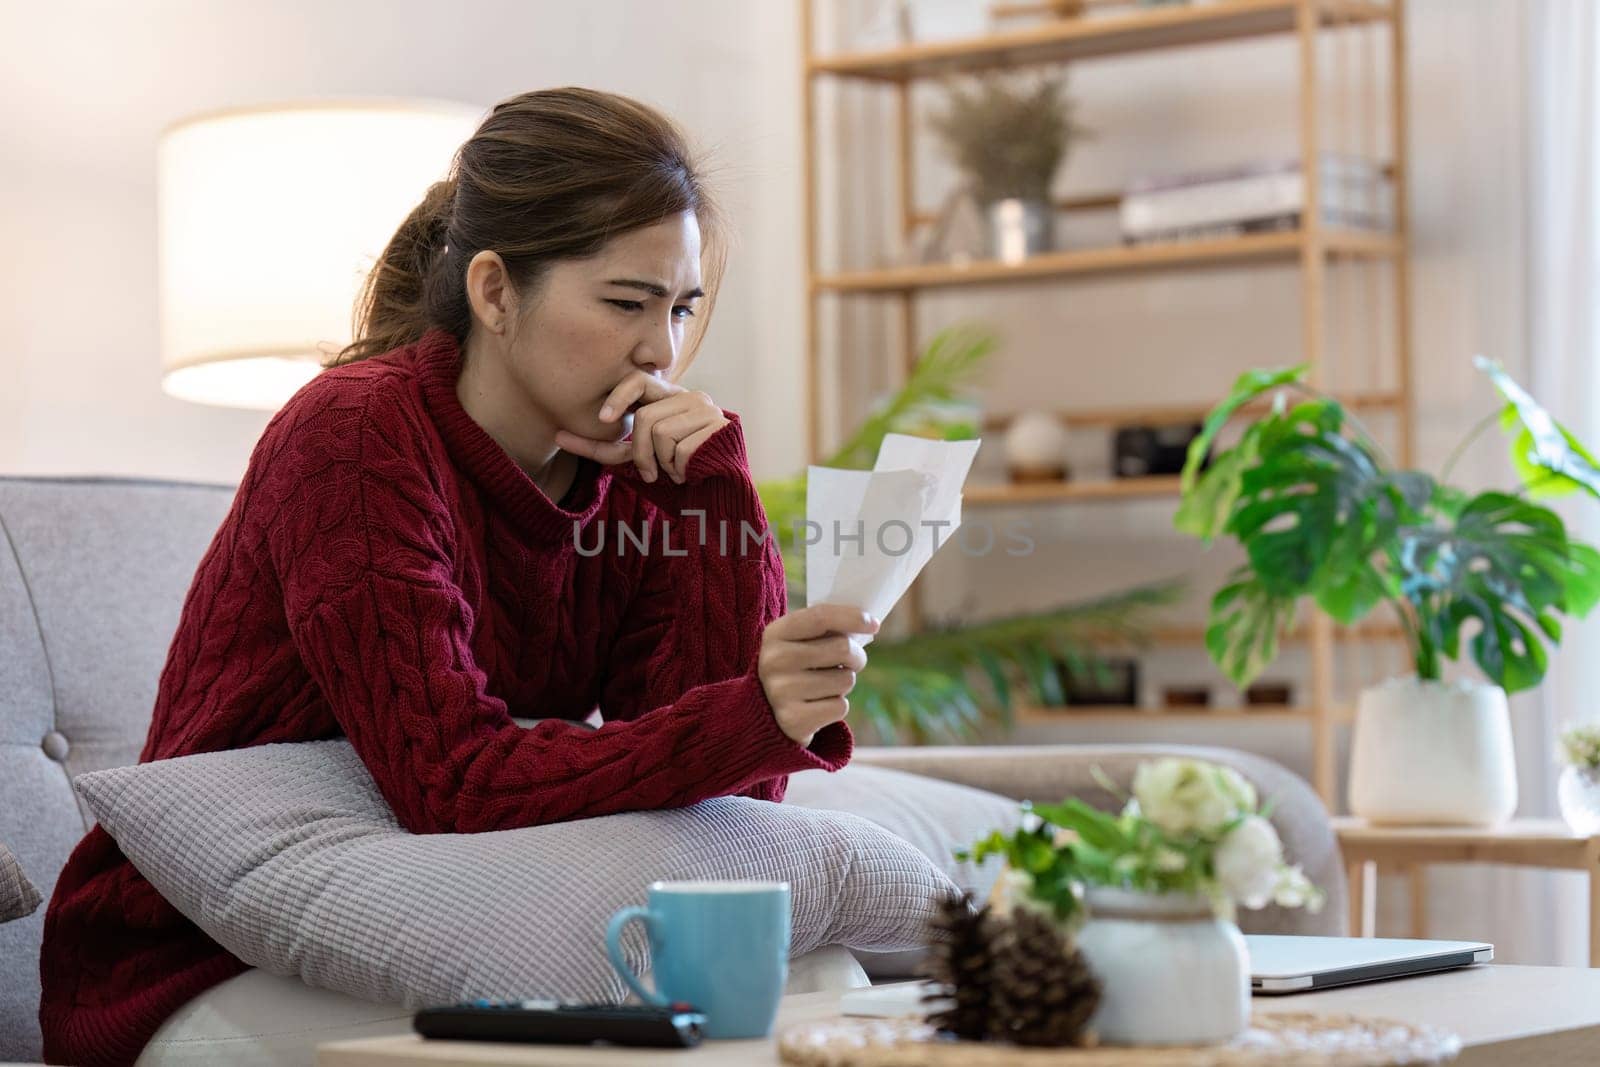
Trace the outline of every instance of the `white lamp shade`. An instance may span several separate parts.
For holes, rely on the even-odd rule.
[[[368,273],[394,232],[434,182],[446,177],[455,150],[473,134],[483,111],[466,105],[430,101],[330,101],[235,110],[191,118],[166,129],[158,147],[158,208],[161,346],[164,390],[173,396],[204,403],[275,410],[318,372],[323,362],[350,341],[353,307]]]

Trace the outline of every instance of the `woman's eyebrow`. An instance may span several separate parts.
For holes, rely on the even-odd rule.
[[[608,284],[640,289],[648,292],[657,297],[665,297],[668,293],[664,286],[648,281],[629,279],[612,279]],[[679,299],[692,299],[704,296],[704,291],[698,287],[683,294]]]

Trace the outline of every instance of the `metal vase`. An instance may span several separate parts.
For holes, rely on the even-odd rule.
[[[1019,263],[1034,255],[1054,248],[1054,212],[1052,204],[1041,200],[1018,198],[1003,198],[987,205],[986,214],[988,225],[988,253],[991,258],[1007,263]]]

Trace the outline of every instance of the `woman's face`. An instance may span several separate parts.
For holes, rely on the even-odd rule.
[[[610,392],[635,370],[670,380],[677,366],[688,324],[700,302],[700,229],[693,211],[681,215],[616,237],[595,259],[557,261],[508,336],[504,353],[508,371],[533,403],[549,418],[552,427],[591,438],[615,441],[631,430],[631,417],[603,423],[597,415]]]

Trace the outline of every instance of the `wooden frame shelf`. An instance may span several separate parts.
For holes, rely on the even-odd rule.
[[[996,67],[1046,64],[1295,33],[1299,0],[1220,0],[1206,5],[1172,7],[1068,19],[968,40],[930,42],[874,51],[813,57],[806,65],[808,75],[823,74],[897,84]],[[1322,27],[1371,22],[1390,18],[1390,5],[1372,0],[1318,0],[1319,22]]]
[[[897,295],[919,290],[1028,281],[1124,272],[1234,266],[1263,262],[1293,264],[1309,250],[1331,256],[1379,258],[1401,255],[1404,243],[1394,234],[1346,230],[1321,230],[1313,235],[1302,229],[1220,238],[1069,250],[1038,254],[1016,264],[985,260],[963,265],[937,264],[883,268],[824,275],[814,278],[814,289],[823,292]]]
[[[1201,422],[1208,411],[1207,407],[1178,405],[1060,409],[1054,413],[1071,427]],[[1400,393],[1379,391],[1360,393],[1335,393],[1335,397],[1347,410],[1359,412],[1382,411],[1403,411],[1407,405],[1406,397]],[[983,431],[1002,430],[1017,416],[1005,413],[986,413],[983,419]],[[1268,404],[1258,403],[1242,407],[1242,413],[1256,413],[1267,410]]]
[[[1350,274],[1366,274],[1363,298],[1376,324],[1379,296],[1387,291],[1393,329],[1388,354],[1369,363],[1365,394],[1334,393],[1351,408],[1392,412],[1398,465],[1410,466],[1414,449],[1410,316],[1406,31],[1405,0],[1215,0],[1198,4],[1097,11],[960,40],[914,43],[877,50],[819,54],[815,47],[814,0],[798,0],[805,222],[807,451],[813,463],[826,457],[821,310],[826,298],[863,294],[885,308],[899,341],[887,351],[890,382],[910,375],[921,355],[917,301],[924,292],[978,293],[991,286],[1045,284],[1281,265],[1298,270],[1300,335],[1294,360],[1309,365],[1309,385],[1330,393],[1329,351],[1342,341],[1330,327],[1332,292]],[[998,261],[899,265],[866,269],[823,268],[819,251],[820,195],[817,89],[828,79],[882,87],[894,114],[884,139],[896,147],[892,177],[902,247],[912,247],[918,227],[934,218],[916,202],[915,90],[920,81],[952,73],[1048,65],[1278,36],[1296,55],[1295,73],[1284,89],[1296,96],[1296,154],[1304,181],[1302,221],[1297,229],[1163,243],[1062,249],[1038,254],[1016,264]],[[1335,728],[1352,717],[1335,690],[1335,642],[1375,641],[1374,635],[1338,630],[1324,613],[1312,612],[1302,631],[1310,662],[1304,708],[1026,709],[1018,721],[1305,722],[1309,727],[1313,784],[1329,806],[1336,804]],[[1330,149],[1355,153],[1381,167],[1392,194],[1392,217],[1387,230],[1367,232],[1327,224],[1322,159]],[[1038,484],[969,485],[963,499],[972,507],[1172,499],[1179,488],[1175,477]],[[1060,411],[1070,426],[1198,421],[1206,406],[1094,407],[1088,397],[1089,411]],[[1058,212],[1109,211],[1120,206],[1122,193],[1100,189],[1053,197]],[[1331,136],[1345,130],[1351,101],[1366,135],[1358,144]],[[919,583],[913,583],[902,608],[915,630],[922,617]],[[988,414],[983,429],[1003,429],[1011,416]],[[1363,53],[1353,66],[1342,59],[1352,45]],[[1343,91],[1328,93],[1328,73]]]
[[[1020,725],[1060,724],[1076,722],[1234,722],[1246,721],[1267,722],[1310,722],[1315,716],[1314,709],[1308,708],[1264,705],[1252,707],[1173,707],[1151,708],[1131,706],[1029,706],[1014,708],[1014,721]],[[1354,718],[1350,709],[1332,708],[1326,713],[1333,722],[1347,722]]]
[[[962,495],[963,505],[974,506],[1028,504],[1078,500],[1085,501],[1173,498],[1178,494],[1180,479],[1176,476],[1154,476],[1138,478],[1026,483],[975,483],[965,486]]]

